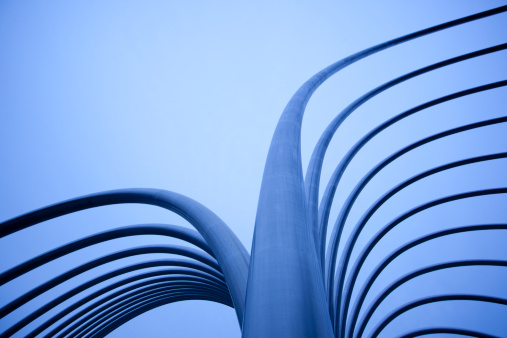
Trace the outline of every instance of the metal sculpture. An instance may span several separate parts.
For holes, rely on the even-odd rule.
[[[435,264],[411,271],[391,283],[375,296],[373,302],[365,302],[377,279],[392,262],[411,249],[440,238],[466,233],[507,230],[506,224],[478,224],[459,226],[430,233],[411,240],[384,257],[369,274],[364,283],[359,283],[358,276],[368,256],[383,237],[405,220],[428,209],[454,201],[507,193],[507,188],[500,187],[459,193],[436,199],[406,211],[385,225],[362,247],[357,248],[357,241],[363,229],[378,209],[399,192],[413,184],[440,172],[479,163],[487,163],[507,157],[505,152],[476,156],[444,164],[422,172],[397,185],[382,195],[360,218],[347,238],[341,234],[351,209],[361,192],[377,173],[401,156],[419,147],[449,136],[507,122],[507,117],[489,119],[446,130],[407,145],[372,168],[358,183],[341,206],[326,253],[326,239],[331,207],[338,184],[348,165],[361,148],[382,131],[405,118],[445,102],[507,85],[507,80],[483,85],[440,97],[399,114],[379,125],[357,142],[342,159],[327,185],[320,206],[318,201],[321,173],[325,154],[331,140],[342,122],[360,106],[378,94],[407,80],[449,65],[507,49],[506,43],[445,60],[400,76],[368,92],[349,105],[331,122],[317,143],[304,180],[301,161],[300,142],[303,113],[311,96],[320,85],[339,70],[368,56],[399,44],[452,27],[506,12],[507,6],[497,8],[422,30],[366,49],[337,62],[316,74],[297,91],[286,106],[274,134],[265,167],[259,200],[251,256],[234,234],[218,216],[197,202],[174,192],[151,189],[124,189],[83,196],[30,212],[0,224],[0,237],[8,236],[20,230],[63,215],[106,205],[125,203],[149,204],[164,208],[181,216],[196,228],[197,232],[176,226],[163,224],[150,224],[125,227],[93,235],[42,254],[0,274],[0,285],[10,282],[30,271],[64,256],[96,244],[123,237],[155,234],[177,238],[194,245],[197,249],[172,245],[137,247],[107,255],[76,267],[44,283],[0,308],[0,317],[4,317],[60,283],[103,264],[123,258],[150,253],[173,254],[190,258],[148,261],[108,272],[61,295],[3,330],[0,337],[10,337],[44,313],[105,281],[121,278],[73,303],[28,333],[27,338],[42,334],[50,336],[102,337],[129,320],[151,309],[168,303],[198,298],[234,307],[244,337],[363,337],[370,322],[369,335],[376,337],[401,315],[425,304],[456,301],[471,301],[507,305],[507,299],[485,295],[455,293],[422,298],[405,304],[387,315],[379,322],[371,323],[374,313],[388,296],[401,286],[421,276],[442,270],[474,266],[507,267],[507,261],[486,259],[464,259]],[[480,337],[492,337],[489,333],[465,328],[436,326],[404,333],[404,337],[414,337],[428,334],[443,333]],[[163,266],[162,270],[140,273],[143,269]],[[339,243],[345,243],[339,256]],[[354,288],[360,292],[353,297]],[[353,250],[360,253],[353,258]]]

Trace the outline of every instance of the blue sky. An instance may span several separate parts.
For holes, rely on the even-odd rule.
[[[230,226],[249,251],[265,158],[276,123],[287,101],[303,82],[324,67],[361,49],[429,26],[502,5],[506,1],[415,1],[406,2],[282,1],[184,1],[4,1],[0,2],[0,157],[3,163],[0,178],[0,219],[7,219],[42,206],[81,195],[118,188],[145,187],[171,190],[198,200],[217,214]],[[309,103],[303,124],[302,149],[304,171],[314,145],[325,127],[338,112],[362,93],[396,76],[437,61],[505,42],[507,27],[507,14],[503,14],[433,35],[381,53],[344,70],[321,87]],[[322,179],[324,185],[342,155],[367,131],[396,113],[444,94],[507,78],[506,52],[500,52],[434,72],[387,92],[361,108],[340,129],[328,152]],[[99,231],[129,224],[159,222],[186,225],[182,219],[156,207],[123,205],[82,212],[42,224],[0,240],[0,269],[4,270],[48,249]],[[374,164],[403,145],[440,130],[475,121],[505,115],[506,89],[497,89],[429,110],[425,116],[406,120],[363,151],[344,178],[335,205],[339,205],[357,181]],[[236,337],[240,334],[233,310],[219,305],[193,301],[163,307],[139,317],[110,336],[114,337],[161,336],[169,330],[177,337]],[[420,154],[408,155],[367,189],[351,216],[351,222],[389,186],[443,160],[491,152],[505,151],[505,127],[500,126],[433,145]],[[500,160],[493,165],[472,168],[433,179],[440,190],[421,188],[401,196],[377,216],[376,222],[388,221],[404,209],[445,193],[487,186],[505,186],[506,160]],[[168,243],[154,235],[143,238],[125,239],[76,254],[1,288],[2,299],[9,299],[39,280],[99,254],[144,243]],[[486,199],[475,208],[464,203],[447,212],[466,221],[476,218],[493,222],[505,221],[505,198]],[[451,245],[450,249],[483,252],[484,246],[474,249],[466,242]],[[434,224],[440,216],[428,215],[418,222]],[[503,252],[499,243],[490,246],[493,255]],[[491,279],[506,281],[504,274]],[[500,243],[506,237],[499,233],[496,237]],[[51,297],[37,299],[39,305]],[[3,320],[16,319],[21,312]],[[59,290],[71,287],[70,282]]]

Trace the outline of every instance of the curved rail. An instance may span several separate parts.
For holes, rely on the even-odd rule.
[[[173,192],[156,189],[121,189],[88,195],[72,199],[24,214],[0,224],[0,238],[38,223],[67,214],[95,207],[115,204],[134,203],[153,205],[164,208],[177,214],[193,225],[202,236],[219,263],[230,290],[237,316],[241,327],[243,318],[249,260],[249,256],[243,245],[226,224],[216,215],[201,204],[185,196]]]
[[[377,337],[384,328],[392,321],[397,317],[402,314],[410,310],[423,305],[439,302],[448,301],[475,301],[484,302],[502,305],[507,305],[507,300],[495,297],[491,297],[479,295],[458,294],[454,295],[448,295],[432,297],[426,298],[418,301],[412,302],[408,304],[401,307],[386,317],[377,327],[371,337]]]
[[[341,292],[345,271],[347,267],[353,247],[359,235],[359,229],[353,228],[342,253],[335,277],[334,270],[336,266],[336,254],[338,249],[339,237],[343,228],[346,218],[352,207],[352,205],[368,182],[379,172],[390,163],[404,154],[423,145],[442,138],[470,130],[495,124],[507,122],[507,117],[502,117],[474,123],[459,127],[435,134],[413,143],[396,152],[378,164],[365,175],[357,184],[349,195],[340,212],[335,225],[328,249],[327,261],[328,271],[327,269],[329,284],[329,291],[330,302],[335,306],[335,302],[337,298],[341,298]],[[333,287],[335,278],[339,282]]]
[[[144,246],[132,249],[121,251],[107,255],[84,264],[66,272],[42,284],[7,304],[0,309],[0,318],[5,316],[24,304],[52,288],[82,273],[99,266],[119,259],[144,254],[160,253],[165,254],[174,254],[183,256],[194,259],[214,268],[219,271],[218,264],[210,257],[206,254],[194,249],[190,248],[172,245],[161,245],[159,246]]]
[[[324,268],[326,234],[328,221],[330,210],[330,205],[318,211],[318,200],[320,185],[320,180],[322,168],[326,152],[331,141],[339,127],[348,116],[365,103],[377,95],[394,86],[421,75],[440,68],[470,59],[503,50],[507,48],[507,44],[501,44],[492,47],[465,54],[436,63],[416,70],[403,75],[385,83],[369,91],[351,103],[336,116],[330,123],[322,134],[313,150],[306,174],[305,181],[308,205],[309,218],[313,225],[317,249]],[[332,179],[333,183],[326,191],[327,199],[331,198],[331,202],[324,203],[324,205],[331,203],[339,181],[344,171],[340,171],[339,177]],[[347,155],[351,158],[343,164],[346,167],[348,163],[355,154]]]
[[[85,304],[98,298],[109,292],[131,283],[146,279],[148,280],[122,289],[124,292],[153,283],[183,279],[192,279],[195,277],[207,280],[220,286],[227,291],[227,286],[219,280],[215,279],[206,271],[200,271],[177,269],[166,270],[154,271],[126,278],[101,289],[89,295],[70,305],[54,316],[26,335],[27,338],[33,338],[58,321]],[[127,268],[120,269],[102,276],[86,283],[77,288],[77,291],[72,290],[49,303],[48,305],[50,309],[73,296],[103,281],[131,271],[153,267],[164,266],[172,266],[172,261],[154,261],[152,262],[137,264]],[[35,318],[30,317],[30,321],[45,313],[46,306],[32,314]],[[83,314],[80,311],[79,314],[68,319],[66,322],[70,323],[78,318]],[[7,331],[2,335],[10,336],[9,331]],[[150,278],[163,276],[163,278],[151,279]],[[108,299],[108,295],[102,299]],[[23,322],[23,326],[29,324]]]
[[[463,226],[455,228],[438,231],[418,238],[403,245],[388,256],[382,260],[382,262],[377,265],[370,274],[360,290],[357,299],[358,299],[352,310],[353,315],[351,321],[348,333],[348,337],[352,337],[356,325],[360,310],[369,291],[377,278],[388,265],[403,253],[419,245],[435,239],[460,233],[491,230],[507,230],[507,224],[486,224],[484,225],[479,225]]]
[[[414,208],[401,215],[377,232],[363,248],[351,269],[350,275],[345,284],[345,290],[343,293],[344,297],[341,301],[343,311],[341,312],[342,328],[343,332],[345,329],[345,324],[343,320],[345,319],[347,305],[350,301],[353,285],[351,284],[353,280],[356,280],[360,270],[367,257],[376,245],[389,231],[408,218],[432,207],[448,203],[454,201],[476,197],[507,193],[507,188],[499,188],[495,189],[485,189],[458,194],[451,195],[443,198],[437,199]]]
[[[361,337],[365,330],[368,322],[378,307],[396,288],[409,281],[425,274],[437,271],[459,267],[478,266],[486,266],[507,267],[507,261],[495,260],[466,260],[462,261],[454,261],[446,263],[432,265],[408,274],[398,279],[387,287],[377,296],[372,304],[369,308],[360,324],[357,337]]]

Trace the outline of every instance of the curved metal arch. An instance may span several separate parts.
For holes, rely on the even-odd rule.
[[[78,286],[61,295],[30,314],[16,323],[3,333],[0,336],[11,336],[19,330],[63,302],[80,293],[100,283],[126,273],[148,268],[166,266],[175,266],[188,268],[191,270],[175,269],[146,273],[127,278],[99,290],[69,306],[31,332],[25,337],[33,337],[40,333],[60,319],[79,307],[96,298],[110,291],[129,283],[145,278],[156,276],[171,274],[180,274],[205,278],[227,290],[227,287],[221,274],[201,263],[188,260],[183,260],[173,259],[171,260],[160,260],[136,264],[113,271],[105,274]]]
[[[334,296],[332,286],[334,282],[334,272],[336,265],[336,257],[343,227],[353,204],[363,189],[372,178],[381,170],[390,163],[410,151],[425,144],[444,137],[470,129],[482,127],[478,123],[452,129],[423,139],[411,144],[385,159],[366,174],[356,186],[342,206],[338,217],[333,228],[328,248],[326,260],[326,284],[328,291],[331,313],[333,313],[332,297]],[[319,213],[324,224],[322,233],[324,242],[327,232],[327,222],[337,186],[346,168],[353,158],[365,144],[369,142],[373,137],[385,129],[404,118],[414,114],[425,109],[457,98],[500,87],[507,85],[507,80],[477,87],[454,93],[425,103],[408,110],[386,121],[371,131],[357,142],[347,153],[340,162],[333,173],[324,193]],[[500,120],[498,123],[506,122],[507,120]],[[492,121],[497,119],[487,120]],[[466,129],[467,126],[471,127]]]
[[[221,287],[224,291],[228,291],[227,286],[219,281],[211,278],[205,272],[204,274],[197,271],[176,269],[154,271],[126,278],[122,280],[107,286],[83,298],[67,307],[25,336],[28,338],[33,338],[58,321],[68,315],[75,310],[89,302],[100,297],[109,292],[122,287],[128,284],[142,280],[146,281],[122,288],[122,292],[126,292],[144,286],[159,282],[179,280],[194,280],[198,278],[204,279]],[[71,323],[84,314],[86,311],[82,310],[77,314],[68,319],[65,323]],[[68,299],[77,293],[69,294],[65,294],[64,300]],[[111,295],[102,298],[103,301],[109,300]],[[148,267],[162,266],[154,264]],[[99,283],[98,282],[87,286],[86,288]],[[162,277],[163,278],[153,279],[149,279],[155,277]],[[106,279],[114,278],[112,276]],[[90,282],[96,282],[94,280]],[[152,262],[157,263],[158,261]],[[39,313],[43,314],[44,312]]]
[[[6,221],[0,225],[0,238],[38,223],[67,214],[95,207],[115,204],[134,203],[153,205],[164,208],[177,214],[192,224],[205,240],[208,246],[213,253],[220,265],[230,290],[240,326],[242,326],[249,261],[249,255],[244,246],[224,222],[210,210],[201,204],[183,195],[168,191],[156,189],[121,189],[83,196],[45,207]]]
[[[403,335],[399,338],[413,338],[425,335],[436,334],[451,334],[479,338],[500,338],[495,336],[494,336],[481,332],[457,328],[443,327],[436,327],[434,328],[417,330]]]
[[[348,332],[348,337],[352,337],[354,330],[356,326],[360,311],[366,297],[371,287],[377,278],[388,265],[395,259],[408,250],[426,242],[439,238],[460,233],[491,230],[507,230],[507,224],[486,224],[484,225],[480,225],[462,226],[455,228],[438,231],[418,238],[401,246],[387,257],[375,267],[366,280],[358,294],[357,301],[352,309],[353,316],[352,317]],[[346,317],[350,303],[347,303],[344,308],[345,316]]]
[[[502,12],[507,10],[507,6],[495,9],[452,21],[403,36],[377,45],[356,53],[333,64],[316,74],[302,85],[292,97],[284,110],[275,130],[266,161],[261,187],[252,250],[252,257],[248,278],[247,309],[243,331],[245,337],[257,337],[265,335],[276,335],[281,332],[284,336],[296,336],[305,331],[309,335],[324,337],[333,337],[333,332],[325,304],[326,298],[321,270],[318,261],[312,229],[307,218],[306,194],[302,172],[300,142],[302,117],[307,103],[314,91],[327,79],[341,69],[367,56],[412,39],[447,28]],[[309,305],[304,311],[296,308],[288,293],[279,293],[272,299],[265,299],[264,294],[276,295],[276,290],[282,290],[290,284],[292,292],[302,296],[298,301]],[[266,271],[277,271],[281,268],[284,272],[270,278],[265,278]],[[291,268],[284,263],[288,261],[299,261],[298,268]],[[284,250],[280,249],[280,243],[285,243]],[[304,320],[309,316],[315,319],[311,321]],[[272,303],[283,304],[282,309]],[[284,317],[277,320],[281,312]]]
[[[211,267],[213,267],[219,271],[219,267],[210,256],[200,251],[191,248],[172,245],[161,245],[157,246],[145,246],[113,253],[94,260],[68,271],[42,284],[12,301],[0,309],[0,317],[3,317],[44,292],[61,283],[84,272],[104,264],[123,258],[144,254],[156,253],[181,255],[190,258],[195,259]]]
[[[100,300],[80,311],[52,330],[48,336],[55,336],[59,331],[66,330],[60,335],[65,335],[87,322],[93,322],[92,318],[102,316],[116,308],[118,304],[125,303],[124,300],[129,300],[133,297],[151,290],[159,289],[163,287],[174,287],[178,290],[196,286],[203,286],[207,288],[209,295],[215,296],[220,299],[229,306],[233,307],[231,298],[227,290],[217,287],[211,283],[204,279],[194,278],[176,278],[171,279],[165,278],[158,278],[158,279],[146,281],[118,291]]]
[[[350,104],[344,109],[331,121],[322,134],[313,150],[306,173],[305,180],[309,218],[314,228],[314,236],[316,241],[317,251],[322,262],[323,274],[324,272],[325,248],[326,232],[330,209],[330,206],[318,212],[318,202],[321,172],[326,152],[331,141],[339,127],[348,116],[365,103],[377,95],[394,86],[416,77],[437,69],[477,57],[507,49],[507,44],[501,44],[492,47],[465,54],[436,63],[405,74],[387,82],[371,90],[358,98]],[[331,187],[330,196],[331,202],[341,176],[341,174],[336,178],[336,182]],[[350,155],[350,161],[355,154]],[[347,166],[348,162],[346,162],[345,167]]]
[[[50,336],[64,337],[72,333],[72,336],[77,337],[81,336],[92,330],[113,315],[122,308],[134,302],[144,300],[148,297],[162,294],[173,293],[178,293],[184,295],[187,293],[200,292],[205,295],[214,296],[218,299],[232,307],[232,300],[226,295],[210,285],[205,284],[197,281],[173,281],[169,282],[153,284],[147,287],[138,289],[124,295],[117,293],[116,296],[121,296],[106,304],[103,304],[99,307],[91,311],[83,317],[76,317],[80,319],[68,326],[59,326],[60,330],[63,328],[66,329],[61,333],[56,329],[52,331]]]
[[[64,245],[35,257],[12,268],[0,274],[0,286],[34,269],[68,254],[96,244],[115,239],[132,236],[145,235],[160,235],[180,239],[196,246],[213,256],[202,237],[196,231],[179,226],[167,224],[142,224],[138,225],[127,226],[106,231],[86,237]]]
[[[498,153],[495,154],[480,156],[454,162],[430,169],[412,177],[397,185],[379,198],[368,209],[361,217],[353,229],[351,236],[356,236],[356,240],[370,218],[383,204],[398,192],[424,178],[440,172],[461,166],[492,160],[505,158],[507,157],[507,153]],[[347,314],[349,303],[346,303],[345,314]]]
[[[361,337],[369,321],[380,304],[397,288],[407,282],[422,275],[437,271],[459,267],[478,266],[486,266],[507,267],[507,261],[497,260],[464,260],[460,261],[454,261],[446,263],[435,264],[415,271],[405,275],[384,288],[374,300],[371,306],[370,306],[360,322],[358,333],[357,337]],[[352,335],[348,336],[352,338]]]
[[[117,328],[134,318],[146,312],[161,306],[176,302],[183,301],[192,300],[215,301],[212,299],[208,299],[204,297],[198,298],[194,298],[190,299],[182,296],[176,296],[165,299],[160,299],[140,306],[122,315],[115,319],[101,330],[94,334],[94,338],[104,337],[108,334],[113,331]]]
[[[384,328],[392,321],[397,317],[402,314],[410,310],[423,305],[439,302],[448,301],[475,301],[484,302],[502,305],[507,305],[507,300],[501,298],[478,295],[460,294],[454,294],[450,295],[446,295],[433,297],[429,297],[418,301],[412,302],[401,307],[396,310],[384,318],[381,323],[375,330],[372,335],[372,337],[377,337]]]
[[[344,290],[343,294],[341,291],[342,284],[338,285],[338,293],[341,298],[341,305],[337,304],[341,310],[345,308],[345,304],[350,302],[352,287],[351,282],[356,279],[362,266],[370,252],[381,239],[392,229],[403,221],[418,213],[433,207],[454,201],[475,197],[499,194],[507,193],[507,188],[499,188],[495,189],[485,189],[458,194],[451,195],[443,198],[437,199],[414,208],[408,211],[389,223],[376,233],[364,247],[358,256],[354,264],[351,268],[349,277],[344,286]],[[336,317],[337,324],[339,320],[342,337],[345,330],[345,321],[344,312],[340,312],[340,318]],[[343,281],[343,276],[339,281]],[[338,304],[339,298],[336,298]]]
[[[390,163],[404,154],[423,145],[444,137],[470,130],[490,125],[507,122],[507,117],[502,117],[474,123],[455,128],[439,133],[433,135],[411,144],[391,155],[378,164],[365,175],[357,184],[349,195],[342,207],[335,224],[328,248],[327,261],[327,277],[329,288],[329,295],[330,310],[334,317],[334,298],[341,298],[341,288],[343,284],[344,272],[347,267],[353,247],[359,235],[356,228],[353,229],[346,243],[340,259],[337,270],[335,275],[336,261],[336,257],[339,241],[344,224],[354,202],[368,182],[381,170]],[[338,286],[334,286],[334,280],[338,280]],[[338,294],[335,294],[336,289],[338,290]]]
[[[184,294],[176,292],[171,293],[154,295],[138,302],[134,302],[117,313],[109,315],[109,316],[95,325],[94,324],[91,328],[93,331],[88,334],[87,337],[95,337],[97,333],[101,331],[129,313],[130,313],[139,308],[151,303],[157,302],[157,300],[167,300],[177,298],[183,300],[201,300],[201,297],[206,297],[206,301],[207,300],[229,306],[228,304],[223,304],[221,300],[209,295],[202,293],[198,291],[194,291],[196,292]],[[82,337],[82,335],[78,335],[75,337]],[[91,330],[85,330],[88,332]]]

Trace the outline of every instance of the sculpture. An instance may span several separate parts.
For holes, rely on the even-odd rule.
[[[464,159],[427,170],[393,188],[374,204],[355,227],[339,258],[338,247],[344,223],[357,196],[376,173],[400,156],[420,146],[444,137],[483,127],[507,122],[507,117],[486,120],[447,130],[409,145],[377,165],[357,185],[342,208],[332,234],[327,256],[324,254],[329,214],[334,193],[342,174],[354,155],[373,137],[389,126],[424,109],[450,100],[507,85],[507,80],[480,86],[438,98],[402,113],[374,129],[353,147],[338,166],[327,187],[320,206],[318,202],[320,174],[326,148],[339,125],[358,107],[369,99],[387,89],[411,78],[451,64],[506,49],[507,43],[439,62],[397,78],[367,93],[343,110],[328,127],[317,144],[304,180],[301,163],[300,136],[303,112],[313,92],[328,78],[346,66],[379,51],[425,35],[507,11],[507,5],[498,8],[416,32],[367,49],[335,63],[315,75],[300,88],[289,102],[280,120],[274,135],[266,164],[259,202],[251,258],[241,243],[220,218],[199,203],[176,193],[151,189],[126,189],[87,195],[40,209],[4,222],[0,226],[1,237],[52,218],[90,208],[119,203],[141,203],[159,206],[182,216],[197,229],[198,233],[169,225],[140,225],[95,235],[49,252],[3,273],[0,277],[0,284],[5,284],[28,271],[68,253],[107,239],[146,233],[162,234],[182,239],[201,248],[204,252],[175,246],[155,247],[141,247],[107,256],[74,269],[44,284],[1,308],[1,318],[55,285],[77,274],[114,259],[151,252],[175,253],[198,261],[182,260],[155,261],[147,263],[153,266],[179,266],[191,269],[170,269],[164,273],[175,276],[143,281],[162,274],[153,274],[123,281],[101,291],[87,301],[109,291],[117,292],[89,307],[49,332],[51,336],[68,332],[76,336],[103,336],[137,315],[162,304],[189,299],[210,300],[234,307],[245,337],[288,337],[307,336],[332,337],[361,336],[371,315],[390,292],[407,281],[428,272],[459,266],[506,266],[505,260],[462,260],[425,268],[396,281],[375,299],[366,316],[360,317],[360,309],[374,280],[389,263],[408,249],[426,241],[456,233],[507,228],[505,224],[468,225],[427,235],[406,244],[390,255],[373,271],[366,284],[361,286],[359,301],[352,303],[352,289],[366,257],[383,236],[404,220],[426,209],[449,202],[473,197],[507,193],[507,188],[485,189],[458,194],[432,201],[404,213],[380,230],[362,250],[360,258],[351,261],[351,254],[362,228],[380,206],[402,189],[432,174],[470,164],[506,158],[505,152]],[[142,267],[134,264],[121,271],[113,271],[68,292],[4,331],[1,336],[10,336],[40,314],[96,283]],[[425,303],[462,299],[507,305],[504,299],[488,296],[457,294],[423,299],[388,315],[372,332],[376,335],[400,314]],[[72,310],[87,303],[83,301],[35,329],[29,336],[38,335]],[[482,335],[459,328],[430,328],[410,335],[440,332]],[[143,282],[115,291],[134,280]]]

